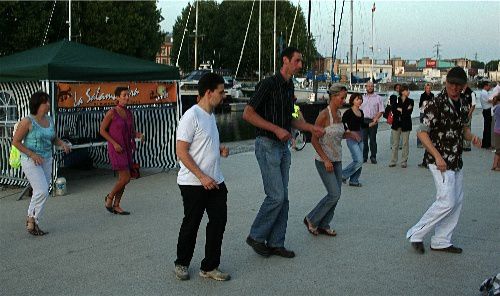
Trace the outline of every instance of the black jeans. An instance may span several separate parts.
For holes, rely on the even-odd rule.
[[[482,112],[484,119],[483,139],[482,140],[482,148],[489,148],[492,146],[491,143],[491,129],[492,121],[491,108],[487,109],[484,109]]]
[[[179,185],[183,200],[184,212],[184,216],[179,233],[177,248],[177,259],[174,264],[178,265],[189,266],[194,252],[199,225],[206,209],[209,221],[206,228],[206,234],[205,257],[201,263],[201,270],[206,271],[210,271],[218,267],[220,263],[221,251],[221,247],[227,219],[227,189],[224,182],[218,185],[220,189],[207,190],[202,186],[197,186]]]
[[[378,128],[378,124],[377,124],[372,127],[368,128],[363,128],[363,143],[364,141],[363,158],[365,162],[368,158],[368,153],[370,150],[371,154],[370,158],[376,158],[377,151],[377,147],[376,136]],[[368,124],[373,120],[365,117],[364,121],[367,125]]]

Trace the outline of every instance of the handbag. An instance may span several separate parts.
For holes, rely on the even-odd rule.
[[[391,125],[393,124],[393,120],[394,120],[392,111],[389,111],[387,119],[387,123]]]

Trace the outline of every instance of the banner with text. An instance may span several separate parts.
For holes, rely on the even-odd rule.
[[[117,86],[124,86],[129,88],[130,94],[129,105],[137,105],[158,104],[173,103],[177,101],[177,88],[175,82],[148,82],[144,83],[126,82],[119,83],[113,82],[101,83],[57,83],[57,106],[60,108],[78,108],[97,107],[112,106],[116,105],[116,101],[114,93]]]

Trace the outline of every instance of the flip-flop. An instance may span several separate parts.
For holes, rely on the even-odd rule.
[[[303,221],[306,226],[307,230],[308,230],[308,232],[316,236],[318,235],[318,230],[312,227],[308,220],[307,221],[307,217],[305,217]]]
[[[321,234],[334,237],[335,236],[337,235],[336,231],[332,229],[317,228],[318,233]]]

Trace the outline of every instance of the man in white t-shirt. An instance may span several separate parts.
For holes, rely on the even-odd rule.
[[[213,110],[224,100],[224,81],[222,77],[214,73],[206,73],[199,81],[198,86],[199,98],[198,103],[186,111],[179,122],[176,139],[176,149],[180,164],[180,168],[177,179],[183,200],[184,216],[179,234],[174,274],[180,281],[189,279],[188,269],[195,247],[198,229],[205,211],[207,212],[209,221],[206,230],[205,258],[201,261],[200,276],[226,282],[230,278],[229,274],[221,272],[218,268],[220,261],[222,240],[227,219],[227,190],[220,167],[220,157],[227,157],[229,153],[228,149],[220,144],[218,131]]]
[[[492,98],[490,98],[490,94],[487,92],[491,89],[491,85],[488,81],[484,81],[480,86],[481,90],[480,97],[480,102],[483,110],[482,112],[484,119],[483,135],[482,148],[491,149],[492,145],[491,141],[492,127],[492,117],[491,113],[492,103]]]

